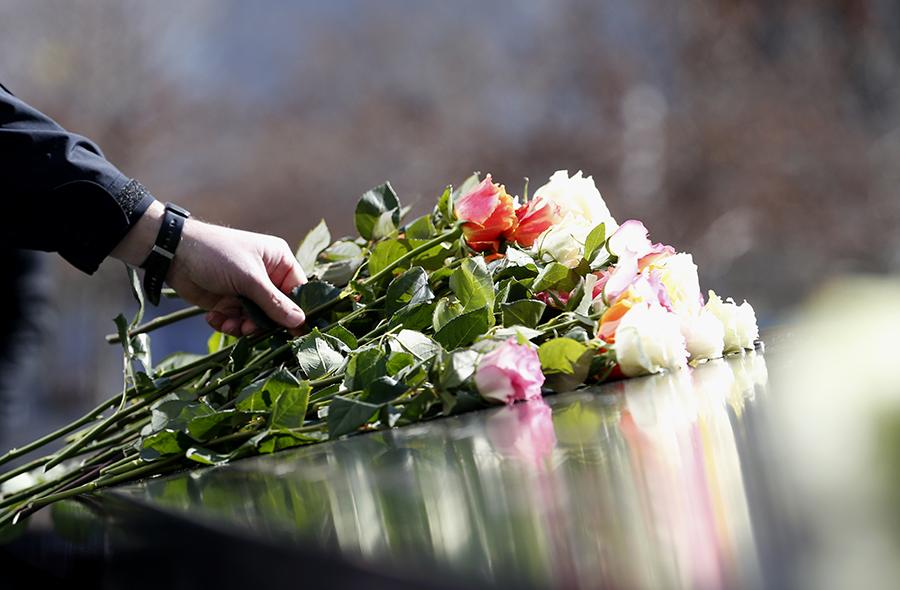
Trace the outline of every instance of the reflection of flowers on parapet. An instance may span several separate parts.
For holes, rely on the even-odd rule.
[[[141,483],[146,493],[174,508],[232,520],[254,530],[336,545],[347,554],[387,563],[443,566],[475,578],[501,583],[522,576],[539,587],[717,588],[760,585],[755,544],[741,468],[741,439],[736,439],[733,426],[766,382],[765,362],[761,356],[751,353],[672,373],[618,382],[595,390],[586,390],[386,432],[345,440],[193,474],[182,492],[166,481]]]
[[[505,407],[488,417],[486,421],[487,434],[493,448],[504,457],[520,460],[536,465],[541,465],[551,456],[556,442],[551,408],[541,399]]]

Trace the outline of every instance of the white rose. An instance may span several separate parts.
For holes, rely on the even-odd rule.
[[[594,227],[588,222],[581,218],[571,215],[567,215],[558,223],[552,226],[539,236],[534,245],[538,252],[570,268],[575,268],[580,262],[584,255],[584,246],[587,236]]]
[[[570,178],[567,170],[561,170],[554,173],[546,184],[537,189],[534,194],[555,203],[559,206],[562,215],[572,215],[581,219],[590,226],[589,231],[601,223],[606,223],[606,236],[610,235],[616,230],[617,226],[591,176],[583,177],[581,170]]]
[[[712,289],[709,293],[709,299],[705,308],[716,316],[724,326],[725,336],[724,335],[725,352],[736,352],[742,349],[753,349],[755,341],[759,335],[755,313],[751,305],[746,300],[739,306],[730,298],[724,302]]]
[[[659,372],[664,369],[674,369],[684,367],[688,356],[678,316],[658,305],[642,303],[634,306],[624,314],[616,330],[615,337],[615,348],[617,360],[624,375],[631,376]]]
[[[682,316],[682,333],[685,338],[686,346],[692,360],[701,360],[718,358],[722,356],[724,348],[725,329],[721,321],[712,313],[706,309],[702,309],[697,314]]]
[[[667,256],[662,259],[657,267],[660,272],[660,278],[666,289],[673,311],[683,315],[695,315],[699,313],[701,308],[701,294],[697,266],[694,262],[690,253],[679,253],[671,256]]]

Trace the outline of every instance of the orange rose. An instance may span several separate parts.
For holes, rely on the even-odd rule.
[[[474,189],[456,201],[455,212],[458,219],[465,222],[462,227],[465,239],[468,245],[475,250],[496,252],[500,246],[500,242],[514,232],[518,223],[512,197],[507,194],[503,186],[493,183],[489,174],[485,179]]]
[[[521,206],[516,210],[517,224],[516,228],[510,236],[511,240],[522,246],[528,247],[532,246],[537,237],[552,225],[560,220],[559,206],[554,202],[538,197]]]

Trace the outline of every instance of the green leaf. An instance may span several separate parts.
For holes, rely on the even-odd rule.
[[[142,441],[142,447],[146,449],[150,449],[157,452],[161,455],[180,454],[186,447],[186,438],[181,432],[170,429],[166,429],[145,437]]]
[[[267,377],[256,381],[247,386],[238,396],[235,405],[237,409],[245,411],[267,411],[282,393],[298,386],[298,381],[294,376],[284,369],[279,369]]]
[[[589,262],[594,258],[597,252],[604,244],[606,240],[606,228],[604,223],[599,223],[587,236],[585,242],[585,254],[584,259]]]
[[[435,271],[444,267],[446,263],[447,258],[453,255],[455,244],[448,242],[442,242],[418,254],[412,258],[411,263],[422,267],[429,271]],[[407,242],[410,249],[416,248],[426,243],[428,240],[418,239],[408,239]]]
[[[521,279],[532,279],[538,275],[538,269],[533,259],[526,253],[514,247],[508,246],[506,252],[506,256],[491,263],[488,267],[492,275],[495,282],[510,278]]]
[[[313,273],[323,281],[338,285],[346,285],[354,275],[364,260],[361,247],[352,241],[338,241],[327,248],[318,256],[322,262],[316,265]]]
[[[532,287],[533,291],[538,292],[556,287],[569,279],[570,269],[564,265],[557,262],[552,262],[543,267],[535,279]]]
[[[327,420],[328,432],[331,439],[353,432],[372,418],[379,409],[380,405],[367,403],[359,400],[338,395],[334,397],[329,406]]]
[[[375,347],[368,347],[360,350],[350,356],[345,375],[345,385],[348,390],[361,390],[365,389],[378,378],[387,375],[386,359],[383,351]]]
[[[369,275],[373,276],[407,253],[410,249],[403,241],[395,239],[390,239],[379,242],[373,247],[368,260],[368,267]]]
[[[208,440],[213,436],[218,434],[221,429],[225,427],[234,425],[235,419],[239,418],[243,415],[236,410],[232,409],[213,412],[215,413],[202,415],[191,419],[187,424],[186,431],[194,440],[202,442]]]
[[[542,370],[546,374],[553,373],[574,374],[576,365],[585,353],[589,352],[589,348],[581,343],[569,338],[562,337],[552,339],[540,345],[538,352]]]
[[[303,269],[308,275],[313,273],[318,255],[330,245],[331,241],[331,235],[324,218],[312,229],[308,232],[296,251],[296,256],[297,260]]]
[[[437,233],[436,229],[429,215],[425,215],[418,218],[409,224],[406,229],[406,238],[427,240],[433,238]]]
[[[503,326],[508,327],[515,325],[520,325],[532,328],[536,327],[539,323],[546,306],[542,301],[525,299],[509,303],[501,304]]]
[[[385,221],[384,214],[388,212],[387,218],[395,230],[400,222],[400,203],[390,183],[384,183],[364,193],[357,204],[355,214],[355,222],[359,235],[368,240],[378,239],[390,233],[385,233]]]
[[[250,441],[252,445],[256,447],[259,453],[265,454],[271,453],[290,448],[322,441],[324,437],[319,433],[315,432],[301,433],[288,430],[279,429],[277,430],[268,430],[256,436]]]
[[[200,359],[205,355],[182,352],[177,352],[168,356],[155,366],[155,372],[158,374],[177,369]]]
[[[335,337],[345,344],[351,349],[354,349],[358,347],[358,341],[355,335],[341,324],[335,324],[324,333]]]
[[[207,349],[209,354],[212,354],[222,349],[227,347],[236,342],[239,338],[216,331],[214,331],[209,338],[207,342]]]
[[[448,354],[441,373],[441,386],[446,389],[452,389],[460,386],[473,375],[477,367],[478,353],[473,349],[456,351]]]
[[[391,316],[403,307],[429,302],[435,297],[429,286],[427,273],[421,266],[415,266],[393,280],[387,288],[385,300],[385,315]]]
[[[324,281],[312,280],[293,289],[290,294],[291,299],[306,312],[308,312],[338,298],[342,291],[329,283]]]
[[[317,329],[300,339],[295,346],[296,355],[300,368],[308,379],[317,379],[332,373],[339,369],[344,363],[344,357]]]
[[[407,367],[414,365],[417,361],[416,357],[410,353],[406,352],[393,352],[389,357],[386,366],[389,375],[394,376]]]
[[[450,321],[463,313],[463,306],[457,302],[452,302],[447,298],[442,298],[437,303],[432,316],[432,321],[435,331],[439,331]]]
[[[309,383],[304,381],[291,388],[285,390],[274,400],[269,427],[274,428],[297,428],[303,425],[305,418],[311,387]]]
[[[495,294],[493,282],[490,274],[487,269],[483,257],[466,258],[460,267],[454,271],[450,278],[449,286],[462,304],[465,312],[471,311],[484,307],[493,308]],[[490,320],[492,325],[493,315]]]
[[[418,359],[423,361],[431,358],[441,350],[440,346],[433,340],[426,335],[418,331],[403,329],[391,339],[390,344],[391,350],[398,351],[404,351],[413,355]]]
[[[483,307],[465,313],[448,321],[442,328],[435,333],[434,339],[446,349],[451,350],[471,344],[478,337],[485,333],[492,325],[493,315],[491,309],[487,307]]]
[[[373,404],[382,405],[392,401],[410,389],[406,384],[390,376],[384,376],[375,380],[369,387],[363,398],[365,402]]]
[[[414,305],[408,305],[389,317],[389,327],[393,327],[400,326],[406,329],[420,331],[432,326],[433,320],[433,316],[436,304],[433,302]]]
[[[453,206],[451,198],[452,188],[449,184],[445,188],[439,198],[435,210],[436,214],[440,216],[443,220],[448,223],[452,221],[454,216],[453,213]]]

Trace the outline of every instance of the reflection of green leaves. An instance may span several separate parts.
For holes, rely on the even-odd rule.
[[[381,406],[338,395],[334,397],[329,407],[327,421],[329,438],[335,438],[353,432],[372,418]]]
[[[355,214],[355,224],[360,235],[367,240],[379,239],[391,233],[400,224],[400,203],[390,183],[384,183],[364,193],[357,204]]]
[[[434,334],[434,339],[446,349],[451,350],[473,343],[477,337],[482,335],[492,326],[493,315],[491,309],[487,307],[483,307],[462,314],[450,320],[439,330]]]
[[[309,231],[301,243],[296,252],[296,258],[303,269],[308,275],[312,274],[319,254],[328,247],[331,242],[331,236],[325,221],[321,220],[314,228]]]
[[[505,303],[501,304],[502,316],[502,322],[505,327],[516,325],[520,325],[532,328],[536,327],[539,323],[546,306],[543,302],[536,300],[530,300],[524,299],[509,303]]]

